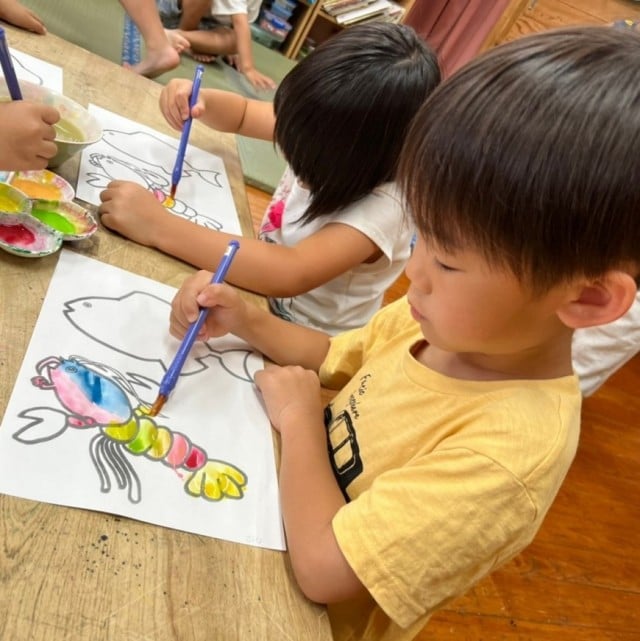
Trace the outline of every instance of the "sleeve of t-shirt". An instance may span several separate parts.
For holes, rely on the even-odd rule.
[[[384,345],[389,337],[405,330],[416,323],[406,311],[408,307],[405,296],[383,307],[375,314],[364,327],[346,331],[332,337],[330,341],[329,350],[319,370],[319,376],[322,386],[331,389],[340,389],[356,374],[369,354],[376,349],[376,345]]]
[[[395,259],[407,259],[410,253],[410,244],[414,229],[413,224],[404,210],[398,190],[393,183],[388,183],[354,204],[335,214],[335,222],[344,224],[358,230],[372,240],[382,252],[389,262]]]
[[[530,542],[538,526],[536,507],[522,482],[489,457],[464,448],[452,448],[431,453],[408,465],[379,476],[370,489],[340,509],[333,519],[332,526],[340,548],[350,566],[375,600],[391,619],[402,627],[407,627],[420,617],[431,612],[449,599],[465,592],[475,583],[498,565],[511,558]]]
[[[212,15],[224,15],[247,14],[248,12],[247,0],[214,0],[211,11]]]

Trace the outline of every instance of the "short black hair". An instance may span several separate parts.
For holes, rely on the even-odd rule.
[[[323,43],[288,73],[277,89],[274,101],[276,119],[275,140],[296,176],[308,187],[311,195],[309,207],[300,220],[305,221],[340,210],[371,192],[376,186],[395,179],[398,159],[407,128],[421,104],[441,80],[436,54],[408,26],[386,23],[371,23],[348,28]]]
[[[504,44],[478,57],[438,87],[424,104],[407,136],[399,173],[407,204],[421,234],[446,248],[470,247],[480,252],[492,264],[505,266],[539,292],[580,275],[595,279],[610,269],[626,268],[636,276],[640,265],[640,34],[601,26],[547,31]]]

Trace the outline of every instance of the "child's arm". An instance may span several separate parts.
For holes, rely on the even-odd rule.
[[[0,170],[27,170],[44,169],[57,151],[55,141],[55,130],[53,126],[60,118],[59,112],[54,107],[28,101],[14,101],[0,104]]]
[[[210,285],[211,272],[199,272],[185,281],[173,300],[170,324],[171,334],[181,339],[189,326],[197,317],[201,306],[210,310],[199,337],[203,340],[232,333],[242,338],[274,362],[288,367],[270,367],[256,374],[256,382],[263,396],[271,423],[282,436],[282,452],[280,470],[280,487],[287,538],[295,574],[301,588],[309,598],[319,602],[331,602],[343,600],[362,592],[364,588],[347,563],[338,546],[331,525],[332,518],[345,502],[331,469],[328,456],[319,381],[317,373],[328,352],[330,339],[327,334],[285,321],[245,301],[238,292],[226,285]]]
[[[17,0],[0,0],[0,20],[3,20],[15,26],[43,35],[47,32],[44,24],[40,18],[34,13],[25,7]]]
[[[239,237],[205,228],[169,212],[142,186],[126,181],[114,181],[100,194],[101,202],[98,211],[105,226],[141,244],[153,247],[202,269],[213,269],[224,252],[230,240],[236,237],[242,245],[228,273],[228,283],[271,297],[290,297],[304,293],[329,281],[352,268],[368,260],[377,258],[380,249],[365,234],[349,226],[335,223],[326,226],[294,246],[283,246],[254,239]]]
[[[273,140],[275,124],[275,117],[272,102],[248,99],[239,94],[215,89],[201,89],[198,99],[192,110],[191,115],[212,129],[267,140]],[[162,90],[159,101],[160,109],[168,123],[179,132],[189,115],[189,99],[193,82],[186,79],[172,79]]]
[[[338,544],[332,528],[333,517],[345,505],[345,501],[334,476],[327,453],[327,437],[324,425],[319,379],[314,372],[300,367],[271,367],[256,373],[255,381],[262,394],[272,426],[281,434],[281,450],[279,485],[288,548],[297,582],[306,596],[319,603],[333,603],[352,598],[365,592],[365,588],[347,562]]]
[[[272,89],[276,86],[274,81],[270,78],[262,74],[255,68],[253,59],[250,27],[246,13],[232,15],[232,21],[233,29],[236,35],[237,57],[237,67],[240,72],[244,74],[251,83],[257,89]]]
[[[327,354],[329,346],[329,336],[323,332],[285,321],[267,311],[245,301],[236,290],[226,285],[210,285],[211,272],[201,271],[186,279],[173,299],[170,323],[171,334],[182,339],[190,324],[197,318],[201,307],[211,308],[198,338],[204,340],[232,333],[246,341],[272,361],[281,365],[300,365],[307,369],[318,371]],[[242,245],[234,260],[238,259],[243,250]]]

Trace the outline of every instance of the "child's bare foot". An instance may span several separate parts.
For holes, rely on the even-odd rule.
[[[167,43],[166,46],[160,49],[147,49],[145,58],[135,65],[124,65],[134,72],[152,79],[165,72],[178,66],[180,62],[180,56],[174,47]]]
[[[189,49],[190,50],[185,50],[185,53],[190,56],[195,60],[199,62],[206,63],[210,63],[215,61],[217,57],[216,55],[208,54],[196,53]]]
[[[3,0],[0,4],[0,19],[5,21],[17,27],[43,35],[47,32],[44,24],[40,18],[34,13],[22,5],[16,0]]]
[[[190,48],[190,44],[189,42],[180,31],[179,29],[164,29],[165,33],[170,44],[178,53],[184,52]]]

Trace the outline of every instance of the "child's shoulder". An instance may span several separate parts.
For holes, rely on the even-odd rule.
[[[375,336],[379,339],[409,335],[413,336],[417,339],[421,337],[420,327],[413,317],[411,316],[410,309],[406,296],[404,296],[384,306],[375,314],[366,327],[371,335]]]

